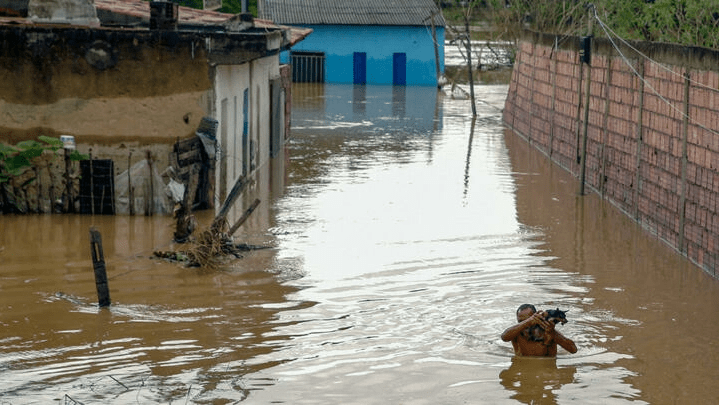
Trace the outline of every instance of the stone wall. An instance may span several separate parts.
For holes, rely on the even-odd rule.
[[[717,276],[717,251],[719,247],[719,172],[719,52],[706,49],[654,43],[614,43],[598,37],[593,40],[590,65],[580,63],[579,46],[580,38],[526,33],[520,42],[504,113],[504,123],[559,165],[580,178],[584,168],[585,190],[597,192],[662,240],[683,254],[710,274]],[[585,111],[587,80],[589,80],[589,111]],[[582,158],[586,133],[586,159]]]

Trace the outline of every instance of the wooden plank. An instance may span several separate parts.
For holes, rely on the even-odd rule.
[[[179,154],[198,148],[202,148],[202,143],[200,139],[196,136],[183,140],[177,141],[175,145],[175,151]]]
[[[110,305],[110,298],[108,282],[106,272],[106,268],[102,246],[102,241],[100,233],[97,229],[91,227],[90,234],[91,252],[94,272],[99,305],[101,307],[106,307]]]
[[[236,182],[224,202],[218,214],[213,221],[210,229],[214,232],[219,232],[224,222],[226,217],[229,210],[243,190],[247,183],[245,176],[241,176]]]
[[[228,232],[228,235],[231,236],[238,230],[241,225],[245,222],[260,203],[260,199],[255,199],[254,201],[241,217],[236,222],[230,229]]]
[[[177,162],[180,167],[183,167],[194,163],[201,162],[203,159],[202,154],[200,149],[196,149],[180,153],[177,157]]]

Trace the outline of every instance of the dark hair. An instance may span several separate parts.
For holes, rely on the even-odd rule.
[[[534,305],[530,304],[521,304],[517,310],[517,315],[521,312],[528,308],[532,310],[535,314],[537,311]]]

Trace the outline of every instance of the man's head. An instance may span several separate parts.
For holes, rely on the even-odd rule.
[[[534,305],[530,304],[523,304],[518,307],[516,315],[517,315],[517,322],[521,322],[532,316],[536,311],[536,309]]]

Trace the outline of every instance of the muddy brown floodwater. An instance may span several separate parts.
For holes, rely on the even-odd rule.
[[[578,197],[576,180],[501,126],[501,113],[507,86],[477,86],[477,120],[472,127],[469,102],[437,96],[435,88],[334,85],[295,85],[293,92],[293,135],[283,156],[263,169],[246,200],[259,197],[263,202],[237,236],[238,241],[267,246],[217,270],[187,268],[152,257],[152,251],[171,249],[172,219],[163,217],[45,215],[0,216],[0,404],[92,403],[415,404],[642,404],[719,404],[719,313],[719,282],[686,261],[595,194]],[[574,356],[560,350],[557,360],[517,358],[498,335],[513,322],[518,304],[568,310],[569,323],[559,328],[580,348]],[[101,231],[113,305],[98,309],[88,240],[91,225]],[[208,224],[212,213],[199,213],[201,223]]]

